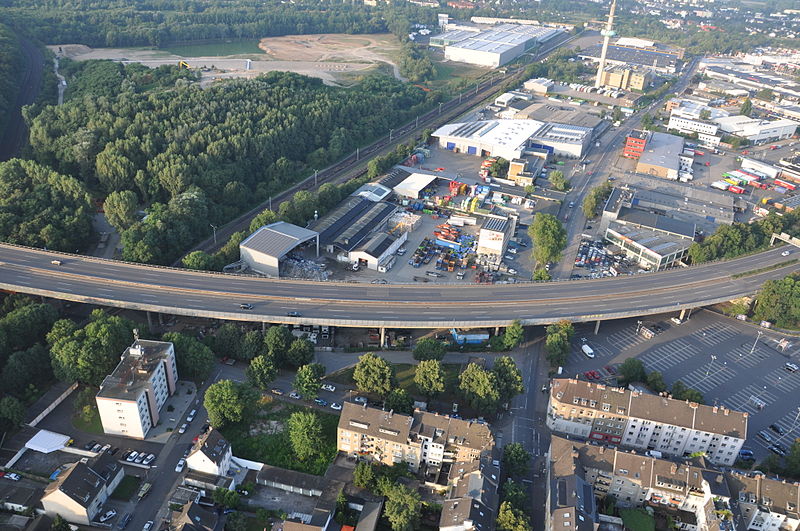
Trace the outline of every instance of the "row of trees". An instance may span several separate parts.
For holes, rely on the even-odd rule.
[[[565,320],[550,325],[546,328],[545,349],[547,353],[547,358],[551,366],[563,366],[567,359],[570,349],[570,342],[575,333],[572,323]]]
[[[399,463],[391,467],[381,464],[372,464],[361,462],[356,465],[353,476],[353,481],[356,486],[367,490],[377,495],[385,497],[383,515],[388,521],[393,531],[410,531],[418,528],[423,505],[419,494],[414,490],[404,485],[400,480],[411,476],[405,463]]]
[[[431,105],[436,96],[385,77],[375,75],[348,89],[326,87],[320,80],[294,74],[272,72],[251,80],[236,80],[206,89],[189,84],[172,65],[152,75],[167,82],[177,77],[176,87],[166,91],[153,80],[141,94],[143,72],[133,68],[101,64],[83,67],[77,79],[87,79],[85,93],[61,106],[44,108],[30,123],[30,141],[35,160],[64,174],[75,176],[101,197],[128,191],[124,197],[111,196],[111,218],[122,233],[123,259],[151,263],[171,263],[182,251],[210,232],[209,223],[219,224],[286,187],[311,168],[321,169],[402,121],[412,118]],[[299,198],[276,213],[289,221],[303,223],[313,216],[313,200]],[[52,230],[81,235],[86,231],[70,231],[56,215]],[[142,221],[135,215],[134,204],[150,204]],[[88,95],[109,90],[113,96]],[[79,207],[75,219],[81,220]]]
[[[714,260],[732,258],[766,248],[773,233],[786,232],[793,236],[800,236],[800,215],[798,211],[778,214],[774,212],[752,223],[734,223],[730,225],[724,224],[720,225],[714,233],[701,242],[695,242],[689,247],[688,254],[692,263],[696,264]]]
[[[543,62],[534,63],[526,67],[526,75],[531,78],[544,77],[550,79],[557,79],[563,83],[582,82],[584,74],[590,73],[592,70],[584,65],[580,60],[575,59],[577,49],[566,48],[561,48],[550,54],[548,58]]]
[[[610,183],[606,182],[589,191],[589,192],[584,198],[582,205],[582,210],[584,215],[587,219],[591,219],[595,217],[599,208],[607,199],[611,193],[612,187]]]
[[[754,313],[755,319],[769,321],[780,327],[796,329],[800,326],[800,278],[796,273],[782,279],[766,281],[757,295]]]
[[[503,472],[506,476],[506,481],[503,485],[501,495],[501,503],[498,511],[497,522],[497,529],[501,531],[530,531],[532,527],[530,521],[530,509],[529,496],[522,481],[528,477],[531,455],[524,448],[521,443],[511,443],[504,446],[503,451]]]

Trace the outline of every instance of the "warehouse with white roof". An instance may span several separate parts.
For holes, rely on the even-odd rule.
[[[559,29],[532,25],[508,24],[503,24],[488,30],[469,35],[469,31],[462,33],[463,39],[456,41],[456,35],[445,34],[438,42],[445,46],[445,59],[488,67],[498,67],[512,61],[526,51],[553,38],[564,31]]]

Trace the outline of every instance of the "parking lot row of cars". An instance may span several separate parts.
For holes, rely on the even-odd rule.
[[[312,402],[321,407],[329,407],[334,410],[338,411],[342,410],[342,404],[335,402],[328,403],[326,400],[319,398],[315,398]],[[320,387],[323,391],[335,392],[336,388],[334,385],[328,384],[324,384]],[[277,396],[282,396],[286,394],[285,391],[279,388],[272,388],[270,392]],[[289,398],[297,400],[302,399],[301,395],[295,391],[291,391],[288,395]]]
[[[601,240],[595,241],[582,241],[577,254],[574,265],[579,268],[584,268],[589,271],[590,278],[597,278],[611,276],[617,276],[620,271],[626,271],[630,265],[629,261],[624,256],[618,255],[613,255],[605,249],[605,245]],[[571,275],[575,278],[585,275],[576,274]]]

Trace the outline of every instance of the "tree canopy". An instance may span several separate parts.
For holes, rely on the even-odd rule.
[[[780,327],[789,328],[797,328],[800,323],[800,277],[792,275],[782,279],[766,281],[757,295],[754,315],[757,319],[771,322]]]
[[[569,321],[563,320],[546,327],[545,349],[547,352],[547,358],[552,366],[564,366],[570,349],[570,341],[574,333],[574,327]]]
[[[213,353],[210,348],[205,345],[195,337],[176,332],[168,332],[162,336],[163,341],[172,342],[174,346],[178,373],[180,378],[186,378],[200,381],[208,377],[214,365],[215,358]]]
[[[204,406],[208,412],[209,423],[216,429],[220,429],[227,425],[240,423],[247,420],[258,397],[250,386],[229,380],[220,380],[210,385],[205,393]]]
[[[497,407],[501,398],[496,375],[491,371],[486,370],[476,363],[470,363],[464,371],[459,375],[459,388],[464,398],[469,405],[478,411],[484,413],[492,413]]]
[[[6,242],[71,252],[84,249],[88,244],[93,233],[91,218],[93,211],[90,198],[83,184],[77,180],[33,161],[16,159],[0,163],[0,239]]]
[[[323,446],[322,425],[318,415],[314,412],[310,411],[298,411],[291,414],[288,420],[288,427],[289,437],[294,453],[300,461],[305,461],[318,453]]]
[[[540,212],[536,213],[528,231],[533,243],[533,256],[537,263],[542,264],[557,262],[561,259],[563,249],[566,247],[567,239],[566,231],[560,221],[553,215]]]
[[[366,353],[361,356],[354,370],[353,377],[357,387],[360,391],[377,394],[385,398],[392,389],[395,378],[394,371],[392,367],[387,361],[373,353]]]
[[[137,327],[133,322],[118,316],[112,316],[101,310],[93,310],[89,322],[84,328],[77,328],[67,323],[55,323],[53,331],[47,336],[51,344],[51,357],[54,372],[57,378],[66,381],[76,381],[98,387],[106,375],[110,374],[119,361],[120,354],[133,342],[132,330]]]
[[[433,359],[431,360],[423,360],[416,366],[414,381],[419,392],[426,396],[429,400],[445,390],[445,386],[444,373],[442,369],[441,364],[438,360]]]
[[[417,341],[413,351],[414,360],[442,360],[447,351],[444,344],[437,340],[429,337],[424,337]]]
[[[297,371],[294,381],[294,389],[306,400],[317,398],[321,385],[321,379],[325,372],[324,368],[321,364],[313,363],[312,364],[301,366]]]

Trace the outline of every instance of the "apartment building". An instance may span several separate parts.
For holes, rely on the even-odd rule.
[[[796,531],[800,526],[800,483],[794,483],[781,480],[768,478],[761,474],[744,475],[732,471],[728,476],[728,480],[734,499],[738,500],[739,514],[744,525],[743,529],[759,531]]]
[[[494,442],[487,424],[464,420],[417,410],[411,415],[399,414],[349,402],[344,402],[337,430],[337,449],[359,459],[384,463],[388,465],[405,461],[414,472],[419,470],[421,465],[426,465],[428,473],[436,474],[443,463],[477,460],[483,453],[492,450]]]
[[[548,406],[547,425],[553,431],[609,444],[619,445],[641,450],[654,450],[666,455],[677,455],[703,453],[710,462],[721,465],[733,465],[747,436],[748,414],[719,407],[714,407],[626,389],[572,379],[555,379],[552,383]]]
[[[500,495],[500,451],[495,451],[496,456],[487,451],[478,459],[467,462],[456,462],[451,466],[448,478],[448,492],[442,508],[439,524],[439,531],[489,531],[494,530]]]
[[[617,65],[606,68],[603,72],[601,85],[626,90],[631,90],[644,91],[652,82],[653,75],[651,70],[645,68],[634,66],[622,66]]]
[[[670,515],[683,531],[718,531],[722,529],[733,529],[726,517],[731,511],[731,492],[725,476],[722,472],[706,467],[702,463],[674,462],[616,448],[609,448],[553,436],[548,458],[550,524],[548,530],[562,529],[562,521],[577,521],[580,525],[570,527],[574,529],[593,529],[592,524],[601,519],[593,510],[592,502],[595,497],[601,500],[610,495],[614,497],[617,505],[623,507],[647,507]],[[577,517],[569,520],[574,513]]]
[[[132,345],[122,354],[121,361],[110,375],[105,378],[96,397],[96,401],[105,434],[119,435],[144,440],[149,430],[159,421],[159,413],[165,402],[175,391],[178,378],[173,344],[168,342],[141,340],[137,338]]]
[[[45,512],[51,516],[60,515],[70,523],[88,525],[97,517],[106,501],[125,475],[123,468],[113,457],[103,454],[90,465],[80,461],[75,463],[58,475],[57,479],[52,482],[45,488],[44,495],[41,500]]]

